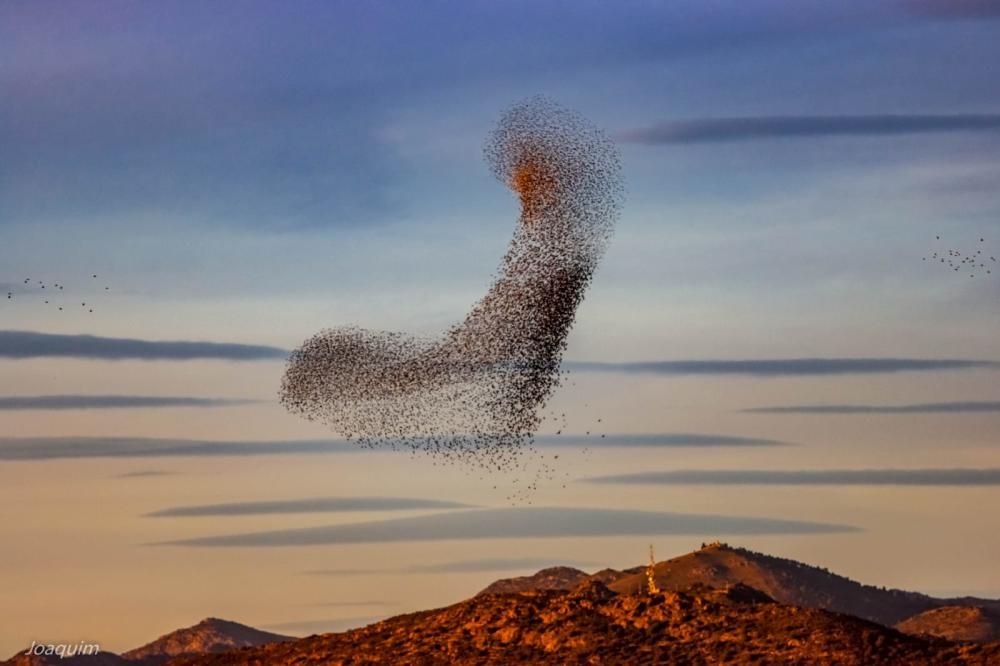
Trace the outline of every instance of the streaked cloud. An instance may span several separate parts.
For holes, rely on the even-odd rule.
[[[138,470],[117,475],[113,478],[125,479],[132,478],[141,478],[167,476],[171,476],[176,474],[176,472],[165,470],[150,469],[148,470]]]
[[[747,447],[792,446],[793,444],[777,440],[717,434],[691,433],[651,433],[647,434],[631,434],[583,435],[577,434],[541,435],[536,438],[536,445],[547,448],[554,447],[632,447],[641,448],[704,447]]]
[[[311,455],[366,451],[355,443],[336,439],[321,440],[227,441],[124,437],[41,437],[37,438],[0,438],[0,460],[43,460],[69,458],[130,458],[247,456],[270,455]],[[738,447],[790,445],[775,440],[708,434],[666,433],[660,434],[652,433],[639,435],[622,434],[592,435],[553,435],[540,437],[540,445],[544,447],[683,447]]]
[[[598,563],[588,561],[568,560],[562,557],[540,558],[534,556],[524,558],[489,558],[475,559],[391,568],[372,568],[326,569],[303,572],[308,575],[331,576],[342,576],[388,574],[439,574],[526,571],[534,571],[555,566],[567,566],[586,570],[603,566]]]
[[[81,335],[50,334],[31,331],[0,330],[0,359],[25,359],[55,357],[101,360],[169,360],[178,361],[204,359],[214,359],[236,361],[282,360],[288,357],[286,350],[271,346],[197,341],[159,341],[125,338],[116,338]]]
[[[961,402],[925,403],[897,405],[795,405],[760,407],[743,410],[748,413],[781,414],[916,414],[943,413],[971,413],[1000,412],[1000,401],[968,401]]]
[[[737,375],[763,377],[827,375],[850,375],[929,371],[938,371],[1000,368],[1000,362],[984,360],[964,359],[874,358],[798,358],[774,359],[696,360],[628,362],[622,363],[590,362],[569,362],[563,365],[568,369],[583,372],[608,372],[628,374],[696,375]]]
[[[810,357],[777,359],[709,359],[620,362],[582,361],[565,361],[562,368],[570,371],[600,373],[683,375],[739,375],[765,377],[786,376],[872,374],[884,373],[985,369],[1000,369],[1000,362],[977,359],[863,357],[851,358]],[[278,347],[235,343],[192,341],[157,341],[140,339],[52,334],[28,331],[0,330],[0,359],[26,359],[56,357],[69,357],[96,360],[221,360],[240,361],[285,360],[291,352]]]
[[[450,501],[416,498],[371,496],[373,497],[326,497],[285,500],[257,501],[174,507],[161,510],[146,514],[147,517],[198,517],[337,512],[388,511],[401,510],[470,508],[471,505]]]
[[[635,485],[791,485],[844,486],[848,485],[929,486],[987,486],[1000,485],[1000,469],[939,469],[923,469],[773,470],[680,470],[591,477],[583,481],[592,483]]]
[[[203,537],[152,544],[194,547],[275,547],[455,540],[672,535],[711,536],[725,535],[824,534],[858,531],[854,527],[824,523],[764,518],[591,508],[557,508],[527,507],[463,511],[389,520]]]
[[[358,601],[346,601],[322,602],[310,605],[314,607],[346,608],[363,607],[386,607],[399,606],[398,602],[394,602],[378,600],[362,600]]]
[[[261,628],[268,631],[280,633],[289,633],[301,636],[344,631],[365,626],[382,620],[386,617],[377,615],[358,617],[312,620],[304,620],[284,622],[275,624],[265,624]]]
[[[844,136],[887,136],[942,132],[1000,131],[1000,114],[959,114],[937,115],[882,114],[878,115],[802,116],[775,116],[712,118],[667,122],[647,127],[618,132],[617,138],[622,142],[650,145],[700,143],[785,138],[798,138]]]
[[[99,395],[47,395],[45,396],[22,396],[0,397],[0,410],[61,410],[139,408],[199,407],[219,407],[257,404],[263,401],[247,399],[159,396]]]
[[[69,458],[144,458],[167,457],[241,456],[272,455],[350,453],[360,450],[356,445],[340,440],[237,441],[224,441],[113,437],[43,437],[39,438],[0,438],[0,460],[43,460]]]

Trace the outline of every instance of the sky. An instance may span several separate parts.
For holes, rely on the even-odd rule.
[[[1000,60],[1000,5],[992,0],[773,1],[352,3],[348,2],[10,2],[0,3],[0,511],[0,657],[39,642],[94,642],[121,651],[210,615],[295,634],[344,628],[397,613],[454,603],[500,578],[563,562],[589,569],[636,566],[652,543],[662,559],[717,539],[828,568],[863,582],[935,593],[1000,596],[1000,518],[983,509],[1000,502],[1000,274],[985,257],[1000,256],[1000,93],[993,64]],[[542,93],[603,127],[620,147],[627,195],[614,238],[577,317],[564,364],[573,377],[553,395],[551,409],[568,417],[543,424],[538,448],[560,473],[523,506],[505,502],[513,477],[485,477],[402,453],[359,451],[336,434],[285,412],[276,399],[287,352],[323,328],[348,325],[433,336],[459,320],[488,287],[518,218],[517,199],[489,173],[481,148],[506,107]],[[987,262],[971,277],[936,260],[951,249]]]

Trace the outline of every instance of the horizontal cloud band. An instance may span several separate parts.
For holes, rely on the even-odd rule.
[[[206,537],[152,544],[203,547],[276,547],[426,541],[531,538],[674,535],[827,534],[859,531],[854,527],[832,524],[763,518],[586,508],[550,508],[535,507],[462,511],[400,519]]]
[[[88,335],[73,335],[51,334],[28,331],[0,330],[0,359],[24,359],[54,357],[69,357],[100,360],[184,360],[215,359],[235,361],[277,360],[286,358],[288,354],[286,350],[271,346],[193,341],[152,341],[139,339],[100,337]]]
[[[1000,401],[996,402],[984,401],[976,402],[967,402],[928,403],[900,405],[798,405],[761,407],[742,410],[748,413],[787,414],[917,414],[942,413],[971,413],[1000,412]]]
[[[245,399],[211,398],[164,396],[85,395],[50,395],[48,396],[26,396],[0,397],[0,410],[63,410],[88,409],[149,408],[184,407],[216,407],[255,404],[262,401]]]
[[[855,469],[851,470],[684,470],[638,473],[592,477],[583,480],[590,483],[633,485],[877,485],[904,486],[985,486],[1000,485],[1000,469]]]
[[[419,564],[396,568],[336,569],[329,569],[306,571],[305,575],[334,576],[345,576],[387,574],[436,574],[526,571],[535,571],[554,566],[564,566],[582,569],[592,569],[600,566],[597,562],[570,560],[560,557],[547,558],[529,557],[527,558],[489,558],[455,561],[423,565]]]
[[[348,453],[360,450],[354,444],[337,440],[243,441],[220,441],[146,438],[52,437],[37,438],[0,438],[0,460],[43,460],[69,458],[131,458],[235,456]]]
[[[41,460],[71,458],[120,458],[195,457],[351,453],[365,450],[353,443],[343,440],[228,441],[112,437],[41,437],[37,438],[0,438],[0,460]],[[772,440],[708,434],[663,433],[659,434],[629,435],[608,434],[603,437],[566,435],[541,437],[539,445],[544,447],[571,446],[596,448],[627,447],[777,446],[786,444]]]
[[[613,434],[597,439],[592,435],[565,434],[559,435],[539,435],[535,442],[538,447],[586,447],[603,446],[647,448],[676,447],[747,447],[792,446],[789,443],[772,439],[744,437],[727,435],[690,433],[652,433],[648,434]]]
[[[858,358],[791,358],[787,359],[718,359],[626,362],[622,363],[569,361],[563,363],[563,368],[571,371],[634,374],[694,375],[741,375],[758,377],[889,373],[915,371],[935,371],[1000,368],[1000,362],[970,359]],[[0,330],[0,359],[20,360],[53,357],[70,357],[97,360],[219,360],[240,361],[285,360],[290,351],[272,346],[193,341],[154,341],[137,339],[51,334],[27,331]]]
[[[994,361],[962,359],[875,358],[800,358],[776,359],[708,360],[627,362],[621,363],[587,362],[571,362],[563,365],[568,369],[585,372],[606,372],[630,374],[691,375],[738,375],[762,377],[873,374],[924,371],[937,371],[1000,368],[1000,363]]]
[[[787,116],[711,118],[661,123],[648,127],[623,131],[616,136],[621,142],[650,145],[719,142],[743,140],[840,136],[887,136],[941,132],[972,131],[1000,131],[1000,114],[901,115]]]
[[[472,508],[467,504],[449,501],[415,498],[387,497],[341,497],[309,498],[290,500],[260,501],[174,507],[146,514],[147,517],[194,517],[285,514],[331,512],[411,510],[416,509],[437,509]]]

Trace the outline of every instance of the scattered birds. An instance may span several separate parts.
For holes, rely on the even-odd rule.
[[[21,303],[38,303],[42,305],[55,307],[56,311],[64,311],[66,301],[57,300],[61,297],[57,293],[66,291],[66,283],[54,281],[50,282],[30,277],[26,277],[21,281],[19,286],[7,289],[6,300]],[[70,289],[70,293],[85,294],[91,294],[93,288],[88,284],[78,284]],[[88,314],[93,313],[96,306],[92,301],[81,302],[80,307],[87,310]],[[103,285],[103,292],[111,291],[110,285]],[[90,281],[98,278],[98,274],[92,274]]]
[[[543,417],[539,413],[561,381],[560,363],[575,315],[613,231],[623,199],[620,162],[613,143],[578,115],[544,98],[533,98],[506,111],[483,150],[494,175],[518,195],[521,205],[520,221],[489,291],[461,321],[435,340],[350,326],[320,331],[290,355],[279,397],[288,411],[321,423],[363,446],[430,455],[434,464],[455,464],[487,474],[515,473],[509,502],[528,501],[541,481],[554,478],[556,472],[532,444]]]
[[[996,268],[997,260],[995,256],[988,253],[985,245],[986,241],[985,237],[980,237],[974,250],[963,250],[955,248],[943,248],[933,251],[930,255],[922,257],[923,261],[930,261],[931,263],[944,264],[944,267],[954,272],[962,274],[968,274],[971,279],[980,276],[991,276]],[[942,237],[939,235],[934,238],[939,241]]]

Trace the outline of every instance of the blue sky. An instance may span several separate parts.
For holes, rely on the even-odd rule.
[[[689,525],[685,516],[706,514],[707,538],[731,528],[743,544],[815,562],[869,582],[933,590],[999,590],[996,537],[962,556],[957,578],[935,569],[943,553],[1000,527],[975,509],[998,499],[995,487],[956,482],[999,467],[1000,273],[961,275],[921,259],[944,247],[1000,255],[1000,39],[1000,4],[990,0],[671,2],[120,2],[0,3],[0,432],[0,518],[17,546],[0,556],[0,584],[23,600],[0,606],[0,655],[36,639],[101,639],[116,650],[211,614],[271,626],[341,621],[319,605],[396,594],[393,581],[337,579],[310,610],[291,598],[321,593],[303,570],[432,567],[451,561],[571,561],[632,566],[654,536],[665,556],[705,541],[688,529],[644,536],[648,525]],[[470,478],[405,456],[346,454],[335,434],[286,414],[275,402],[284,352],[322,328],[342,325],[433,334],[459,320],[489,284],[517,218],[516,199],[488,173],[481,146],[505,108],[536,93],[550,96],[606,129],[621,149],[628,198],[614,239],[579,315],[567,353],[576,378],[553,398],[577,435],[601,425],[610,438],[587,454],[564,450],[567,482],[540,491],[539,503],[558,516],[581,509],[657,512],[611,533],[592,523],[572,535],[440,544],[395,543],[390,551],[338,542],[262,554],[248,546],[235,567],[229,550],[143,546],[305,529],[343,535],[340,521],[399,520],[416,534],[423,518],[362,514],[143,518],[172,507],[256,503],[385,496],[449,502],[500,512],[504,496]],[[408,598],[381,599],[404,610],[448,603],[489,583],[474,565],[448,583],[411,571]],[[50,610],[67,583],[83,573],[104,583],[106,613],[84,620],[75,601]],[[726,484],[585,484],[582,478],[685,471]],[[953,485],[866,486],[856,480],[893,478],[897,468],[926,470]],[[158,614],[127,593],[139,581],[165,595]],[[36,281],[66,284],[66,310],[45,303]],[[274,576],[254,592],[238,586],[242,565]],[[920,550],[903,568],[878,564],[879,551]],[[191,570],[205,583],[185,598],[172,592]],[[798,479],[793,488],[733,485],[750,479]],[[83,527],[93,536],[71,554],[60,545]],[[804,526],[804,533],[754,532],[753,525]],[[452,537],[477,519],[462,515],[440,533]],[[926,524],[942,536],[926,545]]]

